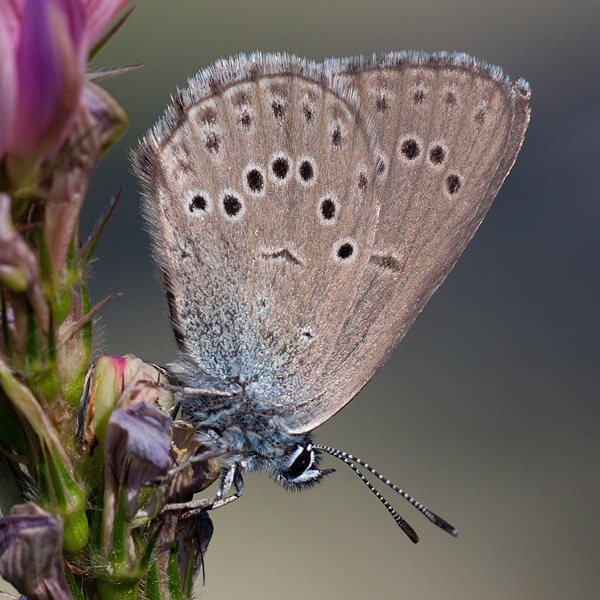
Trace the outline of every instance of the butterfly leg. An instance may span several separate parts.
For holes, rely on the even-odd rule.
[[[236,463],[230,467],[230,468],[222,480],[219,490],[213,499],[214,502],[210,509],[211,510],[227,505],[242,496],[244,487],[241,472],[239,465]],[[234,486],[235,492],[230,496],[226,496],[232,485]]]
[[[161,512],[174,511],[185,511],[185,517],[190,517],[204,510],[213,510],[224,506],[239,498],[243,493],[243,480],[238,463],[232,465],[221,479],[219,489],[214,497],[201,500],[167,504],[163,507]],[[226,496],[233,484],[235,491],[232,495]]]

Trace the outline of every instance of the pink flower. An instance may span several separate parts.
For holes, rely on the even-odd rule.
[[[0,118],[0,157],[10,156],[9,173],[18,182],[26,178],[40,161],[54,156],[68,135],[78,109],[86,70],[89,51],[105,26],[126,4],[127,0],[0,0],[0,104],[2,111]]]
[[[0,107],[2,107],[0,115],[0,158],[3,156],[8,146],[13,126],[16,101],[15,70],[15,60],[9,24],[3,13],[0,13]]]
[[[89,51],[107,25],[119,12],[129,0],[79,0],[78,3],[82,5],[86,16],[85,35],[88,42],[88,51]]]

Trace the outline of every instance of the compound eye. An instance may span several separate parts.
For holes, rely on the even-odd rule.
[[[298,447],[294,460],[285,474],[290,479],[295,479],[301,475],[312,466],[314,459],[314,453],[311,446],[306,447]]]

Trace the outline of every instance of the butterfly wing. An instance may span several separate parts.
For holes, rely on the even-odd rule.
[[[219,64],[200,74],[187,90],[179,95],[161,123],[143,139],[134,159],[146,190],[145,207],[155,246],[155,254],[165,282],[171,319],[182,355],[182,368],[190,384],[223,387],[242,384],[254,402],[291,407],[314,382],[313,378],[333,350],[332,342],[339,338],[348,313],[356,304],[357,285],[372,253],[379,208],[372,191],[375,157],[372,134],[359,113],[357,99],[332,82],[331,73],[325,68],[287,56],[257,55]]]
[[[455,263],[481,222],[514,162],[521,146],[529,118],[529,90],[526,82],[510,83],[497,68],[478,63],[463,55],[437,55],[391,54],[381,60],[365,63],[360,59],[329,63],[343,82],[357,89],[363,112],[369,115],[376,132],[380,162],[378,187],[374,192],[380,205],[380,213],[372,252],[357,284],[357,293],[329,357],[323,363],[319,376],[294,406],[295,420],[289,429],[297,433],[310,431],[328,419],[354,397],[378,370]]]

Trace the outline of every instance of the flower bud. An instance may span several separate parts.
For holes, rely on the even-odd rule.
[[[39,266],[33,251],[19,234],[14,226],[11,215],[11,198],[6,194],[0,192],[0,281],[12,291],[25,292],[35,283],[39,283]]]
[[[29,600],[74,600],[65,577],[62,554],[63,534],[63,520],[50,515],[34,503],[14,506],[10,515],[0,519],[0,574]]]
[[[105,444],[105,490],[125,489],[126,499],[126,518],[131,522],[139,509],[139,499],[141,490],[157,479],[166,475],[173,462],[170,453],[170,428],[172,419],[160,409],[145,402],[140,402],[127,409],[116,409],[110,417]]]

